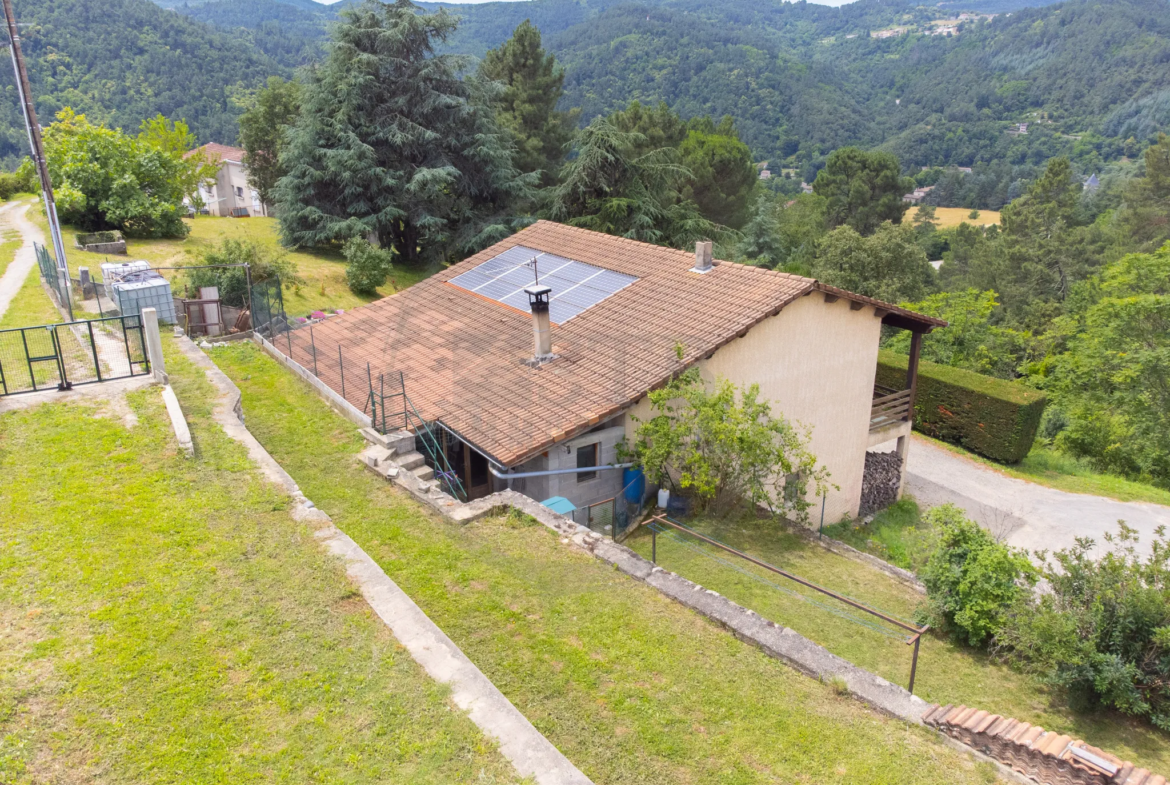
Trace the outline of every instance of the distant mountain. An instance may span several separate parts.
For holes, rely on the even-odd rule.
[[[159,7],[175,9],[193,8],[215,2],[218,0],[153,0]],[[312,13],[323,12],[331,6],[309,0],[272,0],[275,2],[297,8]],[[264,0],[240,0],[234,4],[243,7],[248,7]]]
[[[256,49],[248,40],[197,22],[144,0],[22,0],[17,7],[25,53],[40,122],[47,125],[61,108],[68,105],[98,121],[132,130],[145,118],[161,112],[169,117],[185,119],[201,141],[235,142],[238,132],[236,121],[240,109],[232,100],[233,93],[260,85],[271,74],[291,75],[291,71]],[[0,88],[5,96],[0,105],[0,159],[10,162],[28,147],[11,68],[0,67]]]
[[[564,106],[581,106],[583,122],[635,100],[667,102],[685,116],[730,114],[758,157],[814,165],[835,148],[849,143],[891,149],[909,166],[1000,161],[1035,164],[1057,154],[1115,159],[1131,136],[1135,144],[1170,126],[1170,0],[1077,0],[1018,11],[1019,0],[945,0],[942,7],[903,0],[861,0],[839,8],[778,0],[533,0],[472,5],[423,2],[425,9],[445,8],[463,18],[447,49],[478,56],[505,40],[523,19],[532,19],[566,70]],[[155,111],[187,119],[202,140],[234,142],[239,108],[232,96],[316,58],[339,8],[305,0],[189,0],[166,11],[145,0],[22,0],[20,7],[40,110],[47,121],[65,103],[114,124],[132,127]],[[0,157],[11,157],[24,143],[14,97],[0,111]],[[997,17],[958,20],[960,8]],[[0,77],[12,95],[10,75]]]

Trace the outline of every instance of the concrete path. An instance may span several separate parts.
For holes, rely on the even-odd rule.
[[[37,265],[33,242],[43,242],[43,233],[25,214],[36,203],[24,202],[11,202],[0,206],[0,221],[13,226],[20,231],[23,241],[0,281],[0,318],[4,315],[25,281],[29,273]]]
[[[915,436],[909,454],[906,489],[925,507],[951,502],[967,511],[968,515],[994,534],[1014,546],[1029,549],[1054,551],[1072,546],[1076,538],[1089,537],[1096,541],[1098,554],[1104,551],[1103,534],[1118,532],[1117,521],[1122,520],[1139,532],[1138,552],[1149,554],[1157,526],[1170,526],[1170,507],[1151,503],[1123,502],[1098,496],[1061,491],[1008,476]]]

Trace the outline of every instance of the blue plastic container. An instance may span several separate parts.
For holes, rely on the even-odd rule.
[[[646,480],[643,471],[637,467],[631,467],[623,470],[622,482],[624,490],[624,494],[627,501],[636,504],[641,502],[645,496]]]

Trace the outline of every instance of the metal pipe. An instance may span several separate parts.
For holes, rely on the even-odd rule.
[[[918,657],[921,638],[921,633],[914,636],[913,643],[914,649],[912,659],[912,665],[909,680],[908,692],[913,695]],[[924,627],[924,631],[930,628]]]
[[[636,465],[632,463],[627,463],[565,469],[515,473],[501,472],[489,463],[488,467],[490,472],[498,478],[508,480],[521,478],[556,475],[561,474],[573,474],[585,472],[593,472],[602,470],[623,469]]]

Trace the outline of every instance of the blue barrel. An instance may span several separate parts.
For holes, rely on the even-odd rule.
[[[622,482],[624,490],[624,496],[627,501],[635,504],[639,503],[643,500],[645,493],[646,481],[643,471],[637,467],[631,467],[623,470]]]

